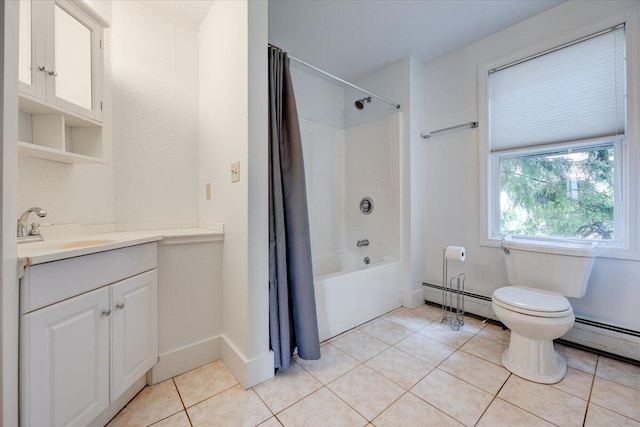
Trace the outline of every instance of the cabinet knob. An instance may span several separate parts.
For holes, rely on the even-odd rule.
[[[45,67],[47,66],[39,66],[38,69],[43,72],[48,72],[47,68]]]
[[[111,310],[109,309],[110,310],[106,310],[102,312],[102,315],[106,317],[109,317],[111,314]]]
[[[125,303],[123,302],[121,303],[116,305],[116,309],[120,309],[120,310],[124,309],[125,305]]]
[[[57,73],[55,70],[50,70],[52,71],[48,71],[48,74],[53,77],[57,77],[58,74]]]

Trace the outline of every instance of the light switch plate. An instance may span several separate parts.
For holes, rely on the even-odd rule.
[[[231,164],[231,182],[238,182],[240,179],[240,163],[241,162],[237,161]]]

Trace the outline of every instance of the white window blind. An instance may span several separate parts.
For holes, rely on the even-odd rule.
[[[617,29],[541,54],[489,72],[489,105],[490,143],[492,152],[610,136],[624,134],[626,94],[625,75],[625,47],[624,26]]]

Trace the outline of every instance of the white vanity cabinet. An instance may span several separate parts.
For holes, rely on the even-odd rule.
[[[19,59],[19,121],[19,152],[32,156],[66,163],[100,163],[104,157],[102,135],[102,102],[104,30],[109,24],[85,2],[76,0],[20,0]]]
[[[157,319],[157,251],[155,242],[30,266],[21,280],[20,381],[21,426],[87,426],[158,362]]]

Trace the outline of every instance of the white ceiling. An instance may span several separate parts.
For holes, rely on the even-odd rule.
[[[490,35],[557,5],[565,0],[269,0],[269,42],[278,46],[292,55],[340,77],[352,79],[368,74],[407,56],[413,56],[425,63]],[[196,30],[208,12],[214,0],[129,0],[138,5]]]
[[[197,30],[207,14],[214,0],[128,0],[132,3],[144,9],[149,10],[184,26]]]
[[[269,0],[269,42],[281,48],[296,57],[338,76],[348,79],[354,79],[370,73],[407,56],[413,56],[425,63],[490,35],[557,5],[564,0],[381,0],[375,1],[353,0],[317,0],[313,1]]]

